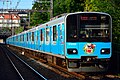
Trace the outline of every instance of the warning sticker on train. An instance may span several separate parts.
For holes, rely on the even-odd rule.
[[[91,43],[86,43],[88,44],[85,44],[84,48],[83,48],[85,52],[85,53],[90,54],[94,52],[95,50],[96,45]]]

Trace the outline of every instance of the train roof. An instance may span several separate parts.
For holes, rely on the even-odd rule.
[[[52,18],[51,20],[43,24],[41,24],[37,26],[26,31],[24,31],[20,33],[9,37],[9,38],[12,37],[19,35],[26,34],[24,33],[32,32],[41,28],[43,28],[47,26],[54,26],[56,24],[60,23],[64,23],[65,22],[65,18],[69,15],[83,13],[94,13],[103,14],[107,15],[111,17],[109,14],[102,12],[77,12],[73,13],[65,13]]]
[[[26,31],[24,31],[18,34],[8,37],[9,38],[20,35],[31,32],[35,32],[33,31],[37,30],[41,28],[45,28],[43,27],[48,26],[54,25],[54,23],[60,23],[64,22],[64,20],[65,16],[63,16],[56,19],[52,20],[50,20],[50,21],[43,24],[41,24],[36,27],[30,29]]]

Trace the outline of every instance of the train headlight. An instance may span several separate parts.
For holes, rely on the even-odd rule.
[[[101,54],[110,54],[110,48],[104,48],[102,49],[101,50]]]
[[[73,50],[73,53],[76,53],[76,50]]]
[[[72,49],[67,49],[67,53],[70,54],[78,54],[78,50],[76,49],[70,48]]]
[[[104,51],[106,50],[101,50],[102,53],[106,52]]]

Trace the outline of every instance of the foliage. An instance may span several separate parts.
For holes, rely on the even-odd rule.
[[[84,10],[83,5],[84,7],[84,0],[54,0],[54,16],[65,13],[75,12],[82,11]]]
[[[31,16],[31,26],[34,26],[44,23],[49,20],[48,17],[48,13],[46,12],[42,13],[38,12],[34,12]]]
[[[19,28],[15,29],[15,34],[17,34],[23,32],[24,28],[22,27],[17,27]]]
[[[48,10],[49,9],[49,5],[48,7],[49,3],[45,3],[35,2],[32,8],[34,11],[31,15],[31,26],[35,26],[46,22],[49,20],[49,13],[47,12],[42,12],[42,10]]]
[[[2,27],[1,29],[0,27],[0,32],[7,32],[11,31],[11,28],[7,27]]]

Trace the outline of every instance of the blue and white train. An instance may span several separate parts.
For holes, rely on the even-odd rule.
[[[67,66],[68,71],[75,72],[82,72],[80,71],[90,72],[103,71],[107,69],[108,63],[109,60],[112,54],[112,49],[111,45],[112,39],[112,19],[110,15],[106,13],[98,12],[78,12],[74,13],[70,13],[66,14],[65,15],[50,21],[44,24],[38,26],[32,29],[28,30],[16,35],[10,37],[6,39],[7,44],[16,46],[35,51],[42,52],[45,54],[47,54],[58,57],[61,59],[65,60],[65,62]]]

